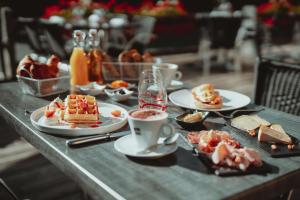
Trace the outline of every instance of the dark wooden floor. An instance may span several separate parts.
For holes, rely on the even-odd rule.
[[[83,193],[78,186],[61,172],[40,154],[30,145],[25,141],[20,138],[11,130],[6,128],[5,123],[0,119],[0,177],[4,179],[9,186],[22,198],[29,198],[33,200],[76,200],[83,199]],[[218,88],[229,89],[240,92],[252,97],[253,87],[253,73],[251,69],[241,73],[230,72],[223,69],[212,69],[212,73],[208,76],[203,76],[201,68],[197,65],[180,65],[180,70],[183,71],[183,79],[192,85],[196,85],[207,82],[212,83]]]
[[[0,146],[0,176],[13,190],[20,198],[28,198],[32,200],[78,200],[83,199],[83,193],[78,186],[61,172],[39,153],[29,144],[25,141],[18,137],[16,133],[11,130],[6,128],[6,124],[1,119],[0,124],[0,135],[1,139]],[[1,193],[0,198],[1,200]]]

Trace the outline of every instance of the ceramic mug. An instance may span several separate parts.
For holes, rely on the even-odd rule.
[[[171,137],[175,132],[175,127],[170,124],[168,124],[168,113],[167,113],[163,111],[151,109],[137,109],[129,111],[128,120],[133,140],[134,140],[136,147],[138,151],[142,151],[147,149],[157,144],[159,137]],[[150,113],[148,112],[155,113],[149,117],[144,118],[133,115],[133,113]]]
[[[182,78],[182,74],[179,70],[178,72],[178,65],[174,64],[166,63],[161,63],[159,64],[154,64],[152,67],[153,70],[160,70],[160,72],[163,78],[164,87],[168,87],[170,85],[171,81],[175,79],[176,80],[180,80]]]

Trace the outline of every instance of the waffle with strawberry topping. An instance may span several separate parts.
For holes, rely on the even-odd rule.
[[[98,106],[95,97],[87,95],[68,95],[66,99],[65,100],[65,105],[64,120],[69,123],[89,124],[96,123],[99,121],[99,115]]]

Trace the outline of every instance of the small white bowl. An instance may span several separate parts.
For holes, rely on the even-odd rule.
[[[106,85],[99,85],[99,84],[95,82],[92,82],[88,84],[83,86],[78,86],[79,89],[86,94],[96,96],[102,93],[103,93],[103,92],[106,87]]]
[[[120,87],[122,88],[114,89],[105,89],[104,92],[111,98],[116,101],[124,101],[130,98],[130,97],[133,93],[133,91],[131,91],[124,87]],[[120,93],[120,91],[123,91],[125,94]]]

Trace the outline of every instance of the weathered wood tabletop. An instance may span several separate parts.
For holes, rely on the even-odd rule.
[[[265,151],[258,149],[264,161],[272,166],[272,171],[265,175],[251,175],[227,177],[220,177],[209,173],[204,164],[198,159],[192,156],[191,149],[181,137],[178,142],[179,148],[174,154],[157,160],[142,160],[126,157],[114,149],[114,142],[105,142],[72,149],[65,145],[66,138],[54,136],[36,130],[32,125],[28,115],[25,115],[25,109],[34,110],[48,104],[50,99],[44,99],[22,94],[21,90],[15,82],[0,84],[0,115],[10,127],[14,129],[55,165],[80,185],[94,199],[189,199],[249,199],[272,198],[287,191],[292,187],[299,186],[300,178],[300,157],[278,158],[271,158]],[[300,117],[290,115],[269,109],[265,109],[257,114],[272,122],[282,124],[289,134],[300,139]],[[205,125],[218,129],[226,129],[222,123],[212,123],[219,119],[208,118]],[[255,147],[253,143],[249,142],[245,137],[240,137],[240,141],[244,146]],[[127,101],[125,108],[129,109],[136,103]]]

